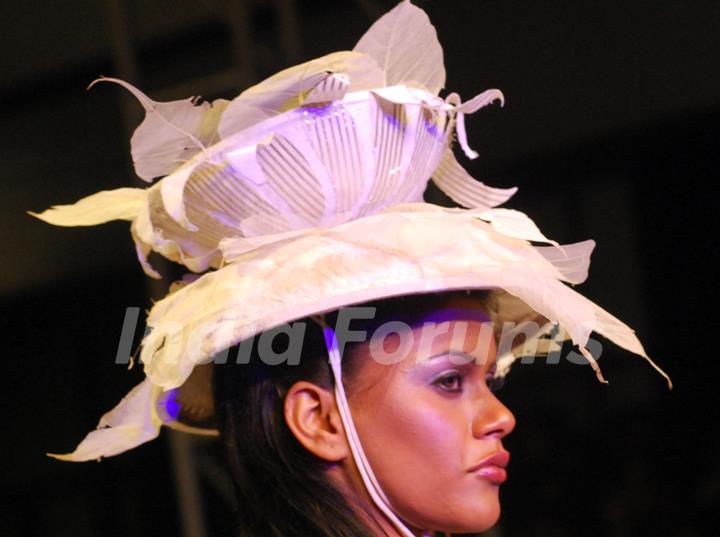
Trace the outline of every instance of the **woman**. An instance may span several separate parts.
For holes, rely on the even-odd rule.
[[[514,429],[514,415],[496,399],[496,341],[484,327],[491,326],[491,292],[417,295],[380,301],[375,319],[355,323],[352,331],[368,333],[366,340],[347,347],[342,360],[342,376],[347,400],[362,448],[393,513],[417,536],[424,530],[460,533],[483,532],[497,521],[500,510],[498,493],[505,476],[509,455],[502,447],[502,439]],[[221,427],[239,498],[238,535],[402,535],[369,495],[354,460],[333,391],[333,380],[321,327],[308,319],[302,356],[299,365],[267,365],[255,352],[247,365],[215,365],[215,392]],[[382,337],[382,350],[373,356],[372,333],[389,321],[406,323],[406,331]]]
[[[508,460],[500,440],[513,429],[513,416],[492,396],[490,379],[503,376],[516,356],[554,351],[558,342],[570,338],[604,381],[594,357],[585,347],[593,331],[649,360],[632,329],[568,286],[586,279],[593,240],[562,246],[546,238],[525,214],[500,207],[516,190],[490,188],[471,178],[454,157],[454,138],[468,158],[478,156],[466,143],[465,116],[503,97],[492,89],[464,102],[455,93],[439,98],[445,78],[441,47],[426,14],[405,0],[377,21],[351,51],[334,53],[282,71],[230,100],[156,102],[122,80],[106,79],[128,88],[146,109],[146,118],[131,138],[136,173],[147,181],[163,177],[148,189],[125,188],[100,192],[68,206],[52,207],[37,217],[57,225],[92,225],[116,219],[129,220],[139,262],[150,277],[160,277],[147,258],[153,251],[194,271],[151,308],[140,355],[147,378],[106,415],[74,452],[54,457],[81,462],[118,454],[157,437],[162,425],[198,433],[215,412],[210,388],[214,376],[219,417],[242,502],[241,535],[414,535],[426,531],[470,532],[489,528],[499,516],[497,493]],[[429,178],[464,209],[439,207],[421,200]],[[348,305],[377,305],[377,317],[362,310],[346,315]],[[277,334],[285,334],[289,345],[282,353],[272,347]],[[364,326],[371,338],[364,342],[351,327]],[[452,336],[425,327],[435,322]],[[228,349],[240,343],[229,366]]]

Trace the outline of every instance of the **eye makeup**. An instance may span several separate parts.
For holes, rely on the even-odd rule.
[[[412,379],[416,379],[420,382],[432,387],[442,393],[449,394],[461,394],[468,386],[468,382],[484,382],[492,393],[500,388],[502,379],[498,379],[495,375],[496,367],[494,361],[488,367],[484,364],[476,364],[475,357],[463,352],[449,351],[434,355],[421,362],[410,367],[404,373]]]
[[[432,385],[445,392],[450,393],[461,393],[463,390],[463,386],[465,378],[463,374],[455,370],[451,370],[440,373],[431,382]]]

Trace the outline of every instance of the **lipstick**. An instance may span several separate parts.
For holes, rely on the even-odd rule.
[[[494,484],[499,485],[505,482],[507,478],[507,473],[506,468],[509,463],[510,456],[509,452],[502,450],[482,460],[482,461],[468,469],[468,473],[473,473],[479,477],[487,480]]]

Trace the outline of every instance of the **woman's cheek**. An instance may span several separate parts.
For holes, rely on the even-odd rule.
[[[444,484],[463,475],[461,460],[462,449],[461,442],[463,427],[451,413],[430,396],[419,397],[416,389],[410,398],[405,390],[395,390],[393,395],[384,398],[383,404],[366,414],[360,432],[373,468],[377,467],[385,475],[377,477],[384,481],[400,479],[406,488],[411,481],[420,490]],[[369,432],[363,436],[362,431]]]

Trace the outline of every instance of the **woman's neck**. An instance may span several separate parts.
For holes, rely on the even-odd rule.
[[[403,535],[372,500],[359,474],[353,463],[353,469],[342,468],[339,464],[329,470],[330,478],[345,497],[348,503],[356,514],[376,537],[404,537]],[[416,537],[423,537],[423,531],[415,528],[407,527]]]

